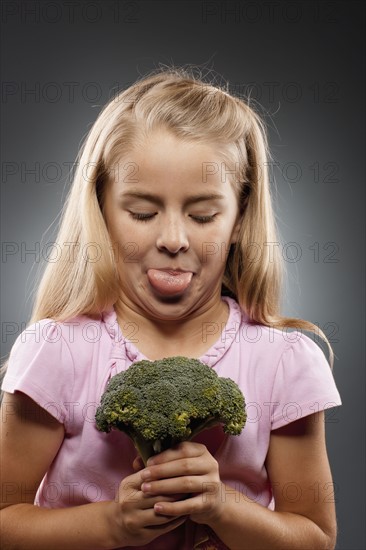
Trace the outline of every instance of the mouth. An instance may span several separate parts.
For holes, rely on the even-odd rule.
[[[166,269],[148,269],[147,274],[148,279],[152,287],[160,294],[166,296],[171,296],[182,293],[189,287],[193,276],[193,272],[180,270]]]

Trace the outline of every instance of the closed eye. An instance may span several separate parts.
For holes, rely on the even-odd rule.
[[[202,224],[213,222],[215,218],[216,214],[209,216],[191,216],[197,223]]]
[[[136,220],[143,221],[148,221],[153,218],[155,214],[150,214],[136,213],[130,212],[131,217]]]
[[[155,215],[155,213],[152,214],[148,213],[139,213],[129,212],[132,218],[139,221],[146,222],[152,219]],[[197,223],[200,224],[204,224],[209,223],[214,221],[216,214],[209,216],[195,216],[191,215],[190,217]]]

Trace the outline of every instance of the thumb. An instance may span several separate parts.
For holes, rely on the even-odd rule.
[[[135,472],[136,472],[144,468],[145,468],[145,466],[142,459],[139,455],[137,455],[134,460],[132,464],[132,466]]]

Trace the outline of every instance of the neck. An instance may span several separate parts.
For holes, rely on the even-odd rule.
[[[132,306],[121,297],[115,305],[117,317],[122,333],[128,338],[128,332],[132,333],[132,327],[135,327],[134,337],[138,348],[146,355],[144,350],[150,350],[149,356],[155,354],[154,349],[163,349],[167,352],[176,350],[178,345],[180,350],[184,350],[187,354],[189,350],[208,348],[218,339],[229,316],[229,307],[225,301],[216,299],[183,318],[172,320],[159,319],[147,314]],[[180,351],[177,355],[186,354]]]

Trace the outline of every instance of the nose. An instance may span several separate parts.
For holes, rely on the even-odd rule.
[[[173,254],[175,254],[180,251],[186,251],[189,247],[189,242],[184,222],[175,214],[173,214],[163,220],[159,229],[159,234],[157,238],[156,245],[159,250],[165,250]]]

